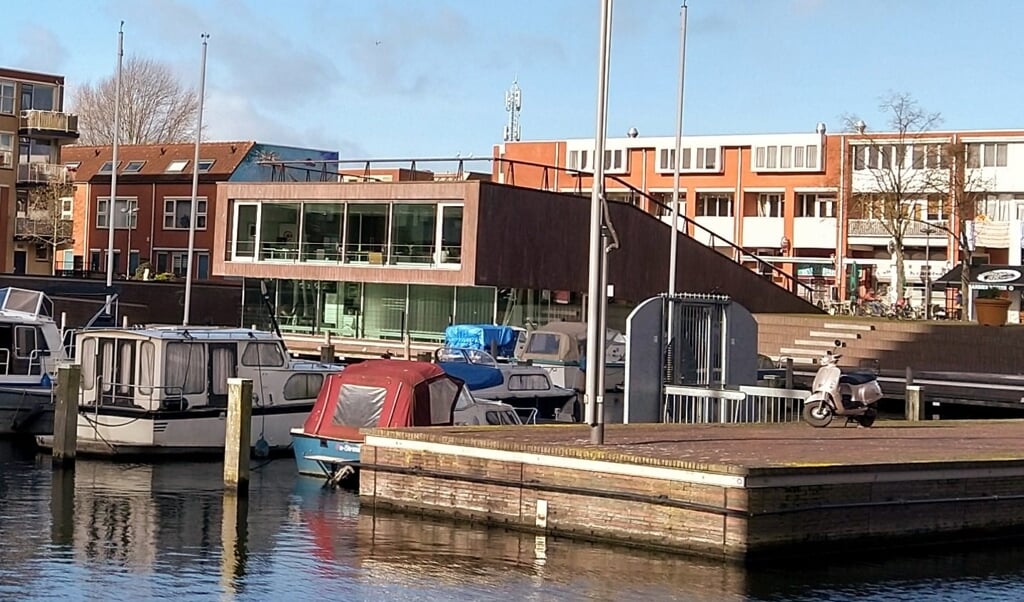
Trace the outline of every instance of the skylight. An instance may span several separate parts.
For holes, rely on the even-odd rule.
[[[168,173],[180,173],[184,171],[189,162],[188,160],[172,160],[168,166],[165,171]]]

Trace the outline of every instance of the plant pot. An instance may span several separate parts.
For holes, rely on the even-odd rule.
[[[989,298],[979,298],[975,300],[975,308],[976,318],[979,325],[992,326],[1000,326],[1006,323],[1008,309],[1011,303],[1008,299],[997,298],[993,299]]]

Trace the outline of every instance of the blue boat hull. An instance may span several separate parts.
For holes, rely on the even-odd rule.
[[[310,457],[328,457],[340,464],[350,462],[357,463],[360,459],[361,442],[325,438],[305,433],[300,429],[292,429],[291,434],[298,473],[317,476],[326,476],[320,461],[312,459]]]

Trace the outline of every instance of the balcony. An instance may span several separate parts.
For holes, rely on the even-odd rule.
[[[785,232],[784,228],[785,222],[784,218],[778,217],[743,217],[743,227],[742,246],[750,248],[775,248],[779,247]]]
[[[78,120],[77,115],[53,111],[33,110],[21,111],[19,126],[19,134],[25,136],[40,136],[77,139],[79,137]]]
[[[33,163],[23,163],[18,165],[16,184],[62,184],[70,182],[67,168],[63,165],[39,162]]]
[[[73,221],[66,219],[35,219],[27,217],[17,217],[15,224],[14,237],[19,240],[43,240],[47,241],[56,239],[64,243],[72,242],[73,230]]]

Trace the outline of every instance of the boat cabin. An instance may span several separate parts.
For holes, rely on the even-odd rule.
[[[42,380],[49,381],[56,372],[57,363],[66,358],[60,330],[53,319],[53,303],[43,292],[18,288],[0,288],[0,384],[38,384]]]
[[[288,405],[315,400],[327,374],[339,370],[338,366],[291,360],[280,338],[274,333],[241,328],[167,326],[159,327],[92,329],[79,332],[76,341],[76,358],[81,366],[81,405],[110,405],[152,411],[183,411],[193,408],[228,407],[228,378],[247,378],[253,381],[253,405]]]

